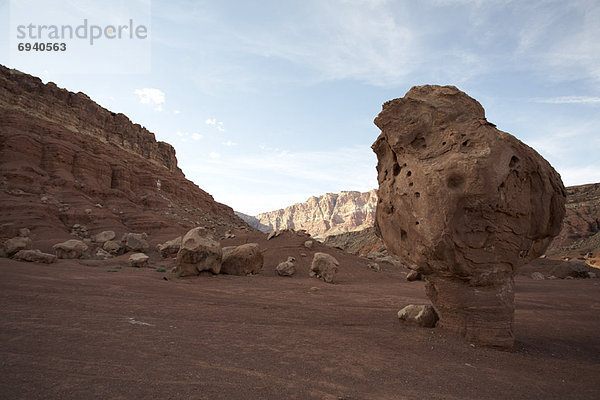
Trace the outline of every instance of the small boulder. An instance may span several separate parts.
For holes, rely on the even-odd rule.
[[[147,233],[126,233],[121,239],[121,243],[126,252],[132,251],[135,252],[143,252],[149,250],[149,245],[147,241]]]
[[[182,235],[176,238],[157,245],[157,250],[161,256],[161,257],[166,258],[170,256],[176,256],[181,246],[182,240]]]
[[[40,263],[46,263],[48,264],[56,262],[57,257],[55,255],[41,252],[42,251],[35,249],[37,250],[21,250],[16,253],[13,257],[13,259],[21,261]]]
[[[203,227],[198,227],[187,232],[182,239],[182,244],[180,249],[177,254],[177,263],[176,272],[181,276],[199,275],[201,271],[210,271],[214,274],[218,274],[221,269],[221,263],[223,254],[220,244],[214,238],[210,231]]]
[[[436,324],[439,318],[434,308],[430,305],[408,305],[398,312],[398,316],[399,320],[418,325],[422,327],[433,328]]]
[[[98,248],[95,255],[97,259],[103,259],[112,258],[112,255],[107,251],[102,248]]]
[[[264,258],[257,243],[248,243],[243,245],[227,247],[223,248],[223,255],[220,272],[225,274],[234,275],[245,275],[258,273],[263,268]]]
[[[545,280],[545,276],[542,273],[538,272],[534,272],[531,274],[531,278],[534,280]]]
[[[114,255],[118,254],[121,250],[121,245],[117,242],[113,240],[109,240],[104,243],[102,248],[106,251],[112,255]]]
[[[414,270],[411,270],[407,275],[406,280],[409,281],[409,282],[422,280],[422,277],[420,273]]]
[[[72,236],[79,237],[77,238],[83,239],[88,237],[89,235],[87,227],[84,225],[78,224],[74,224],[72,227],[70,232]]]
[[[280,235],[282,233],[279,231],[276,231],[269,233],[267,237],[267,240],[270,240]]]
[[[104,231],[97,234],[93,237],[94,242],[103,244],[108,241],[111,241],[115,239],[116,235],[114,231]]]
[[[304,247],[308,249],[312,249],[313,245],[313,241],[312,240],[308,240],[304,242]]]
[[[18,232],[18,236],[23,237],[29,237],[30,235],[30,230],[27,228],[20,228]]]
[[[6,256],[10,257],[15,254],[19,251],[29,249],[31,248],[31,240],[27,237],[16,237],[9,239],[4,242],[4,248]]]
[[[381,270],[381,268],[378,263],[374,262],[369,262],[367,265],[367,267],[371,270],[375,272],[380,272]]]
[[[224,239],[226,239],[235,238],[236,236],[237,235],[233,234],[231,230],[228,230],[224,235]]]
[[[130,256],[128,260],[131,267],[138,267],[136,268],[144,267],[148,267],[149,256],[143,253],[135,253]]]
[[[277,265],[276,270],[279,276],[292,276],[295,274],[296,270],[295,265],[295,261],[296,261],[294,257],[288,257],[287,261],[282,262]]]
[[[316,277],[322,279],[328,283],[333,283],[334,278],[338,271],[339,264],[337,260],[332,256],[326,253],[318,252],[314,254],[312,263],[308,274],[312,277]]]
[[[64,242],[56,244],[53,247],[57,257],[63,259],[77,259],[81,258],[84,252],[87,251],[88,247],[82,240],[71,239]]]

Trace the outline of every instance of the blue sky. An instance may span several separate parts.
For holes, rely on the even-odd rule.
[[[600,181],[600,1],[549,1],[441,0],[403,1],[370,0],[236,1],[151,1],[137,1],[149,10],[151,56],[138,61],[139,69],[124,74],[95,72],[86,57],[65,53],[61,63],[80,68],[80,73],[65,73],[59,66],[10,58],[9,46],[16,41],[10,27],[10,1],[0,0],[1,31],[0,63],[40,77],[75,92],[82,91],[103,106],[149,128],[158,139],[171,143],[176,149],[180,167],[188,177],[220,201],[250,215],[281,208],[315,195],[344,190],[368,190],[376,187],[376,158],[369,148],[380,132],[372,122],[386,100],[403,96],[410,87],[421,84],[453,84],[479,101],[485,108],[488,120],[536,149],[558,170],[567,186]],[[134,1],[45,1],[38,6],[41,13],[65,9],[76,15],[101,4],[101,11],[109,15],[119,8],[122,17]],[[115,62],[115,55],[107,54],[108,63]]]

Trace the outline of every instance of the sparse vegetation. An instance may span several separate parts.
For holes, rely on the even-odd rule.
[[[108,269],[107,272],[118,272],[118,269],[114,268],[112,269]]]
[[[166,267],[163,265],[159,266],[157,269],[156,267],[156,272],[166,272]]]

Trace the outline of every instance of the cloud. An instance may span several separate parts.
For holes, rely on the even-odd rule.
[[[569,186],[600,182],[600,163],[592,164],[580,167],[569,167],[563,168],[559,171],[562,179],[565,185]]]
[[[559,96],[561,97],[543,98],[537,98],[530,100],[537,103],[562,104],[600,104],[600,97],[584,96]]]
[[[140,103],[145,104],[150,104],[155,106],[155,110],[159,112],[163,110],[163,105],[165,102],[165,93],[158,89],[154,88],[144,88],[142,89],[135,89],[134,92],[138,97],[140,101]]]
[[[179,110],[173,110],[173,113],[176,114],[176,115],[181,113],[181,111]]]
[[[203,137],[203,135],[198,133],[194,133],[191,135],[192,139],[197,141],[202,139]]]
[[[228,147],[237,145],[237,143],[231,141],[231,140],[227,140],[229,141],[223,142],[221,143],[225,146],[229,146]]]
[[[215,159],[219,159],[221,156],[222,155],[216,152],[211,152],[209,155],[210,158]]]
[[[217,129],[218,131],[223,132],[225,131],[223,122],[219,121],[218,122],[216,118],[208,118],[210,119],[206,119],[205,124],[209,126],[211,126]]]

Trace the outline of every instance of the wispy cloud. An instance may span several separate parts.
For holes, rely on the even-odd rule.
[[[233,142],[230,140],[221,143],[225,146],[227,146],[229,147],[237,145],[237,143]]]
[[[214,128],[221,132],[225,131],[224,124],[222,121],[217,121],[217,119],[215,118],[210,118],[205,120],[205,124]]]
[[[153,88],[143,88],[141,89],[135,89],[133,93],[138,96],[140,103],[153,105],[156,111],[163,111],[163,105],[165,102],[165,93],[159,89]]]
[[[536,98],[530,101],[538,103],[559,104],[587,104],[600,105],[600,97],[586,96],[558,96],[560,97],[542,98]]]

